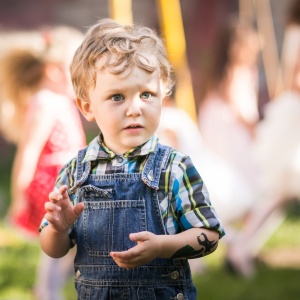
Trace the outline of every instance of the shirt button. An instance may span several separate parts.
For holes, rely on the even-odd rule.
[[[180,274],[176,271],[173,271],[171,274],[171,278],[175,280],[176,279],[178,279],[179,275]]]
[[[117,158],[117,162],[120,163],[124,162],[123,161],[123,158],[119,156]]]
[[[77,270],[75,274],[75,277],[78,279],[79,278],[81,274],[79,270]]]
[[[184,300],[184,295],[182,293],[178,293],[176,297],[177,300]]]

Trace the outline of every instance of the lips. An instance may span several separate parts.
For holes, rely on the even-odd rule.
[[[143,126],[139,124],[132,124],[124,128],[127,129],[136,129],[143,128]]]

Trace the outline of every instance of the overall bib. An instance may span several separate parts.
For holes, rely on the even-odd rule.
[[[167,300],[176,299],[180,300],[187,299],[196,300],[196,289],[192,282],[190,268],[186,259],[156,259],[145,265],[129,270],[120,268],[109,255],[110,251],[123,251],[137,245],[129,239],[129,234],[142,231],[149,231],[158,235],[166,234],[161,215],[157,194],[160,175],[170,157],[170,148],[158,144],[154,153],[148,154],[142,173],[117,173],[105,175],[96,175],[90,174],[91,166],[90,162],[82,164],[86,149],[81,150],[78,155],[78,172],[76,184],[69,192],[71,194],[76,192],[77,202],[84,202],[84,211],[75,223],[75,234],[77,245],[77,254],[75,258],[75,286],[80,300],[105,300],[109,299],[118,300],[148,300],[152,299]]]

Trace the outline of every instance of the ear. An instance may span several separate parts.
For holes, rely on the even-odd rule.
[[[170,106],[171,101],[170,96],[165,96],[162,101],[162,105],[163,107],[168,106]]]
[[[162,105],[163,106],[165,106],[165,104],[167,100],[166,98],[168,97],[166,95],[164,98],[163,96]]]
[[[93,112],[91,107],[91,103],[87,101],[84,101],[78,98],[76,100],[76,104],[78,108],[87,121],[92,122],[95,120]]]

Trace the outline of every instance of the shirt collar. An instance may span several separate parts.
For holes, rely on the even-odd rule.
[[[93,161],[98,160],[96,159],[110,160],[114,158],[118,155],[105,146],[101,134],[100,134],[92,140],[89,144],[87,149],[86,154],[82,162]],[[154,151],[158,142],[158,137],[154,134],[148,141],[141,145],[128,151],[123,154],[124,157],[129,158],[140,156],[145,156]]]

